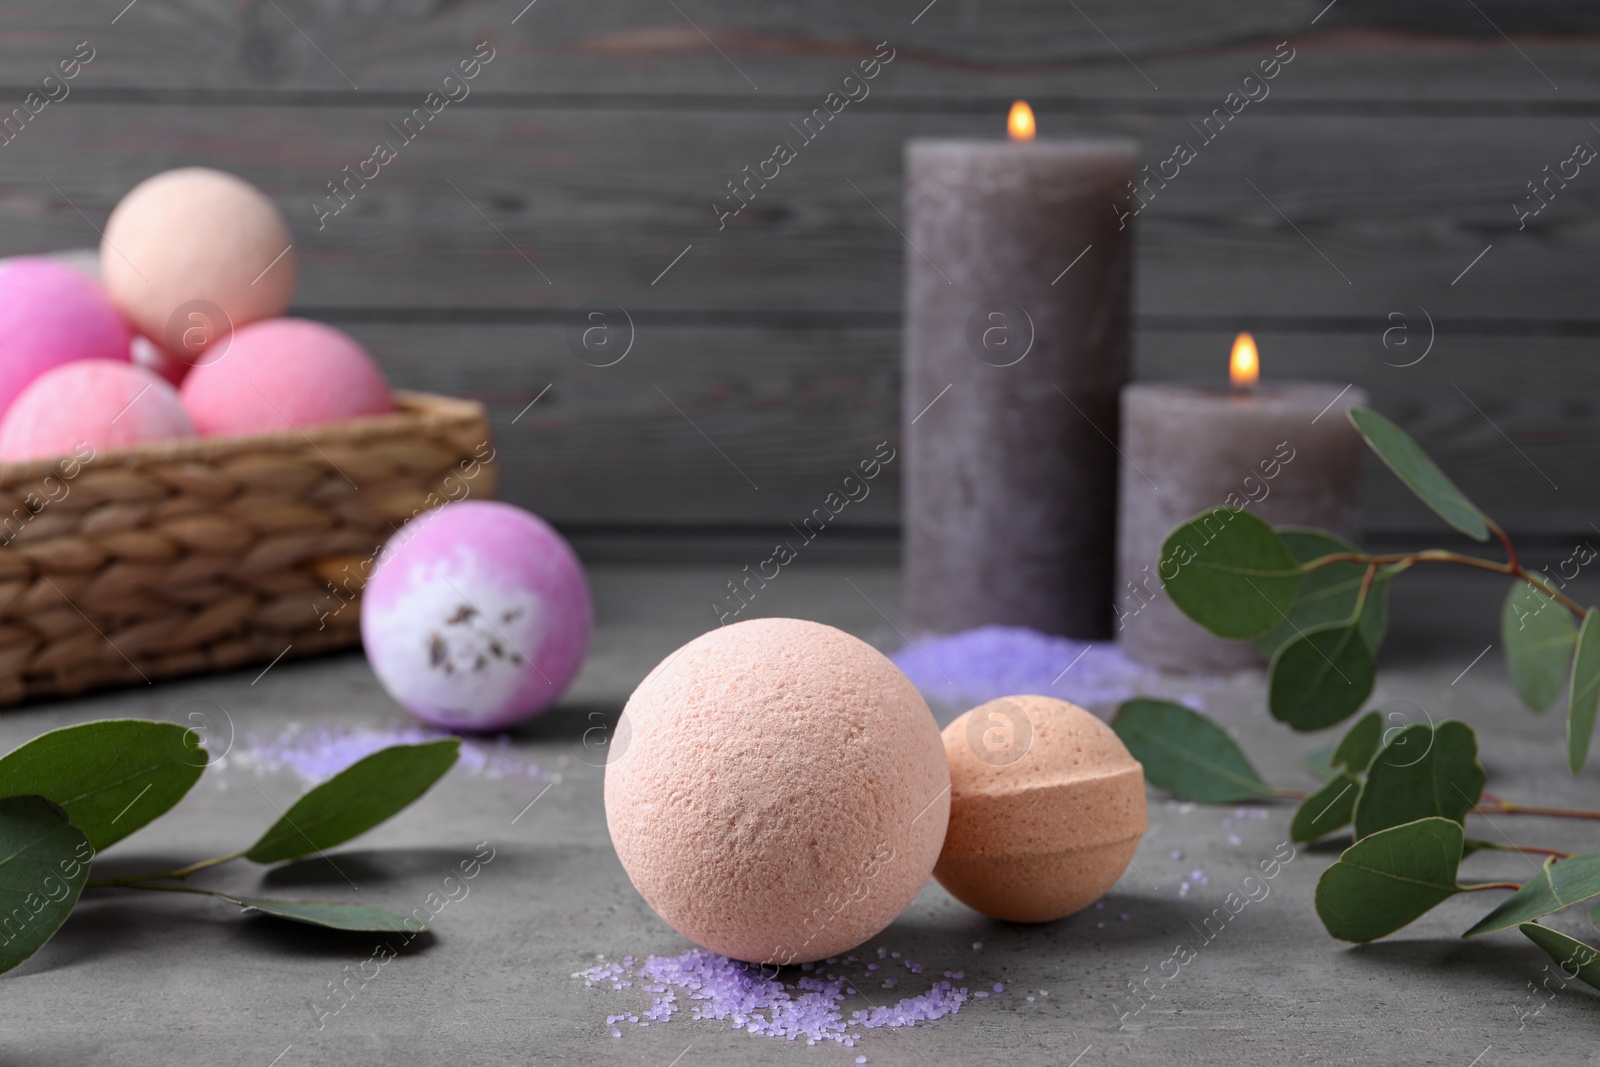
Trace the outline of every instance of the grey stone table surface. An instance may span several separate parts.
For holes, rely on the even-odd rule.
[[[372,1063],[705,1065],[724,1064],[869,1064],[1430,1063],[1485,1067],[1520,1061],[1600,1063],[1600,997],[1579,983],[1534,994],[1548,960],[1516,932],[1467,943],[1458,938],[1485,901],[1456,898],[1390,940],[1358,949],[1330,940],[1312,912],[1312,890],[1337,850],[1299,848],[1260,898],[1206,939],[1195,931],[1286,839],[1291,806],[1195,807],[1151,795],[1151,830],[1104,906],[1046,926],[1003,925],[966,909],[932,882],[899,920],[871,942],[921,961],[930,980],[949,969],[975,990],[1001,983],[1006,991],[914,1029],[866,1031],[857,1048],[766,1039],[681,1011],[668,1023],[610,1031],[606,1017],[648,1008],[647,992],[586,985],[571,975],[605,957],[675,955],[690,947],[645,907],[617,862],[605,828],[596,728],[607,729],[634,685],[659,659],[715,622],[706,603],[721,590],[731,568],[614,566],[593,571],[599,625],[589,663],[561,706],[515,733],[502,754],[539,770],[493,777],[457,769],[409,811],[322,859],[268,870],[239,862],[200,877],[243,894],[359,899],[409,913],[474,853],[493,856],[420,939],[344,1002],[329,991],[371,954],[372,942],[277,923],[204,897],[93,890],[51,944],[0,982],[0,1065],[234,1065],[260,1067]],[[298,776],[245,760],[253,741],[293,727],[401,729],[411,724],[355,654],[10,710],[0,717],[0,750],[62,725],[110,716],[178,718],[197,706],[223,710],[209,742],[233,750],[172,813],[107,852],[102,873],[168,866],[241,848],[306,787]],[[1600,765],[1567,774],[1560,713],[1534,716],[1514,705],[1498,646],[1499,580],[1413,575],[1399,591],[1375,700],[1414,716],[1466,719],[1479,731],[1491,790],[1507,799],[1596,807]],[[768,588],[749,613],[818,618],[892,649],[899,585],[892,569],[817,567]],[[1194,690],[1273,782],[1295,789],[1314,784],[1301,759],[1327,738],[1295,735],[1267,717],[1259,673],[1218,680],[1155,679],[1154,691]],[[1474,816],[1471,835],[1582,850],[1600,848],[1600,825]],[[1495,852],[1470,859],[1470,873],[1522,880],[1531,870],[1523,857]],[[1180,941],[1199,947],[1181,969],[1167,963]],[[1129,985],[1156,973],[1142,1011]],[[942,722],[961,708],[936,704]]]

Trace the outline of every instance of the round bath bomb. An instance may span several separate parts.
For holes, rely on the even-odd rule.
[[[778,964],[811,961],[842,953],[881,932],[925,886],[944,837],[949,813],[949,773],[933,716],[915,687],[885,656],[855,637],[817,622],[759,618],[712,630],[679,649],[654,669],[631,695],[611,745],[605,776],[605,804],[610,835],[622,864],[645,901],[676,931],[697,944],[735,959]]]
[[[942,737],[952,777],[950,826],[934,875],[953,896],[987,916],[1013,922],[1045,922],[1072,914],[1103,896],[1125,872],[1148,825],[1143,769],[1108,725],[1086,710],[1059,699],[1027,695],[997,699],[967,711],[944,729]]]
[[[205,168],[186,168],[160,173],[140,183],[119,202],[107,222],[100,250],[101,275],[114,303],[142,333],[191,359],[230,329],[282,314],[290,304],[297,278],[296,255],[286,223],[274,202],[251,184],[231,174]]]
[[[383,551],[361,596],[361,626],[364,646],[374,672],[394,699],[428,722],[450,729],[494,731],[535,714],[553,705],[582,665],[592,628],[591,598],[581,565],[566,541],[540,518],[507,503],[462,501],[422,514],[400,529]]]
[[[153,372],[174,386],[180,385],[191,368],[190,362],[180,359],[160,345],[140,335],[135,335],[132,339],[129,356],[134,364]]]
[[[195,430],[173,387],[149,371],[124,361],[82,360],[62,365],[38,377],[17,397],[0,421],[0,463],[67,455],[86,445],[98,451],[173,438],[194,436]]]
[[[384,376],[371,356],[354,338],[330,326],[302,319],[272,319],[237,329],[223,358],[195,366],[184,379],[181,396],[201,435],[224,435],[270,433],[355,417],[388,413],[394,408]]]
[[[98,284],[77,269],[48,259],[23,257],[0,263],[0,414],[6,410],[25,387],[45,371],[75,360],[102,360],[128,362],[131,336],[129,328]]]

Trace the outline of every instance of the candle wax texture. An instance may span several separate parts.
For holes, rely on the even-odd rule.
[[[1132,176],[1134,147],[1130,141],[912,141],[906,152],[906,269],[903,418],[907,443],[905,499],[907,618],[916,631],[952,632],[989,624],[1019,626],[1077,638],[1109,637],[1116,484],[1117,395],[1128,376],[1131,230],[1118,221],[1114,205]]]
[[[605,778],[606,819],[619,859],[638,891],[660,917],[688,940],[732,958],[758,963],[799,963],[838,955],[878,934],[907,907],[926,883],[945,837],[949,808],[949,772],[934,717],[910,681],[880,652],[849,634],[815,622],[762,618],[717,628],[688,643],[657,666],[631,695],[610,746]]]
[[[1154,382],[1133,384],[1124,393],[1117,588],[1115,602],[1117,636],[1125,652],[1138,662],[1173,670],[1225,672],[1265,662],[1249,641],[1233,642],[1215,636],[1184,616],[1160,587],[1161,546],[1173,527],[1217,506],[1245,507],[1272,525],[1301,525],[1321,528],[1352,541],[1361,534],[1358,492],[1365,445],[1345,414],[1349,407],[1366,403],[1364,391],[1337,384],[1309,382],[1264,382],[1248,395],[1225,386]]]

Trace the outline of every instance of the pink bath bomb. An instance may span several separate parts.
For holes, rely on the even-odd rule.
[[[0,462],[15,462],[77,453],[85,444],[97,452],[168,439],[195,435],[194,427],[173,386],[149,371],[127,362],[81,359],[46,372],[25,388],[0,420]]]
[[[944,840],[950,809],[950,775],[938,727],[918,690],[884,655],[855,637],[817,622],[760,618],[712,630],[679,649],[654,669],[631,695],[610,747],[604,785],[608,827],[622,866],[647,903],[684,938],[735,959],[780,965],[835,956],[877,935],[906,908],[928,880]]]
[[[196,167],[163,172],[140,183],[117,204],[106,225],[100,251],[101,275],[113,301],[141,332],[192,362],[205,347],[250,322],[281,315],[288,308],[297,280],[296,255],[287,225],[275,203],[249,182],[221,171]]]
[[[63,264],[42,258],[19,258],[0,263],[0,413],[4,412],[28,384],[49,369],[77,360],[129,361],[130,334],[129,328],[98,284],[81,272]]]
[[[191,363],[175,356],[161,345],[143,336],[135,335],[132,339],[130,351],[131,361],[136,365],[151,371],[175,386],[180,385],[191,368]]]
[[[451,729],[479,731],[500,729],[554,705],[582,665],[592,628],[592,602],[580,562],[566,541],[541,519],[510,504],[462,500],[412,519],[387,544],[361,597],[361,625],[364,647],[373,670],[392,697],[427,722]]]
[[[384,414],[394,410],[388,386],[375,361],[355,339],[331,326],[302,319],[271,319],[236,330],[224,355],[194,367],[183,381],[181,396],[201,435],[227,435],[269,433],[362,416]]]

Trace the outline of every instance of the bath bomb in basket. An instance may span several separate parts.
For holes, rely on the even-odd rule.
[[[990,701],[961,715],[942,731],[951,777],[951,810],[948,834],[933,874],[955,898],[990,917],[1015,922],[1042,922],[1061,918],[1088,906],[1110,889],[1128,867],[1148,824],[1143,770],[1110,727],[1088,711],[1067,702],[1043,696],[1014,696]]]
[[[906,908],[926,883],[945,836],[949,807],[949,772],[934,719],[916,688],[884,655],[855,637],[817,622],[761,618],[718,628],[688,643],[657,666],[631,695],[610,747],[605,778],[606,819],[618,856],[636,888],[660,917],[690,941],[735,959],[780,965],[821,959],[844,952],[877,935]]]
[[[62,365],[36,378],[16,399],[0,421],[0,461],[9,463],[76,453],[84,445],[100,451],[173,438],[194,436],[194,427],[171,385],[148,370],[123,361],[81,360]]]
[[[71,361],[86,360],[130,361],[131,331],[97,282],[73,268],[47,259],[23,257],[0,263],[0,414],[6,410],[25,387],[44,372]]]
[[[297,281],[297,264],[291,236],[277,205],[256,187],[233,175],[213,169],[194,167],[163,172],[141,182],[118,203],[106,224],[100,251],[101,275],[113,301],[141,333],[192,360],[234,328],[282,314],[288,308]]]
[[[355,339],[333,327],[307,320],[285,318],[263,321],[236,330],[224,354],[194,367],[183,380],[181,396],[201,435],[262,434],[393,411],[393,405],[384,376],[371,356]]]
[[[476,731],[500,729],[552,706],[581,667],[592,629],[591,599],[581,565],[568,544],[540,518],[506,503],[461,501],[413,518],[387,544],[362,595],[361,624],[364,647],[375,673],[391,695],[420,718],[445,728]]]

